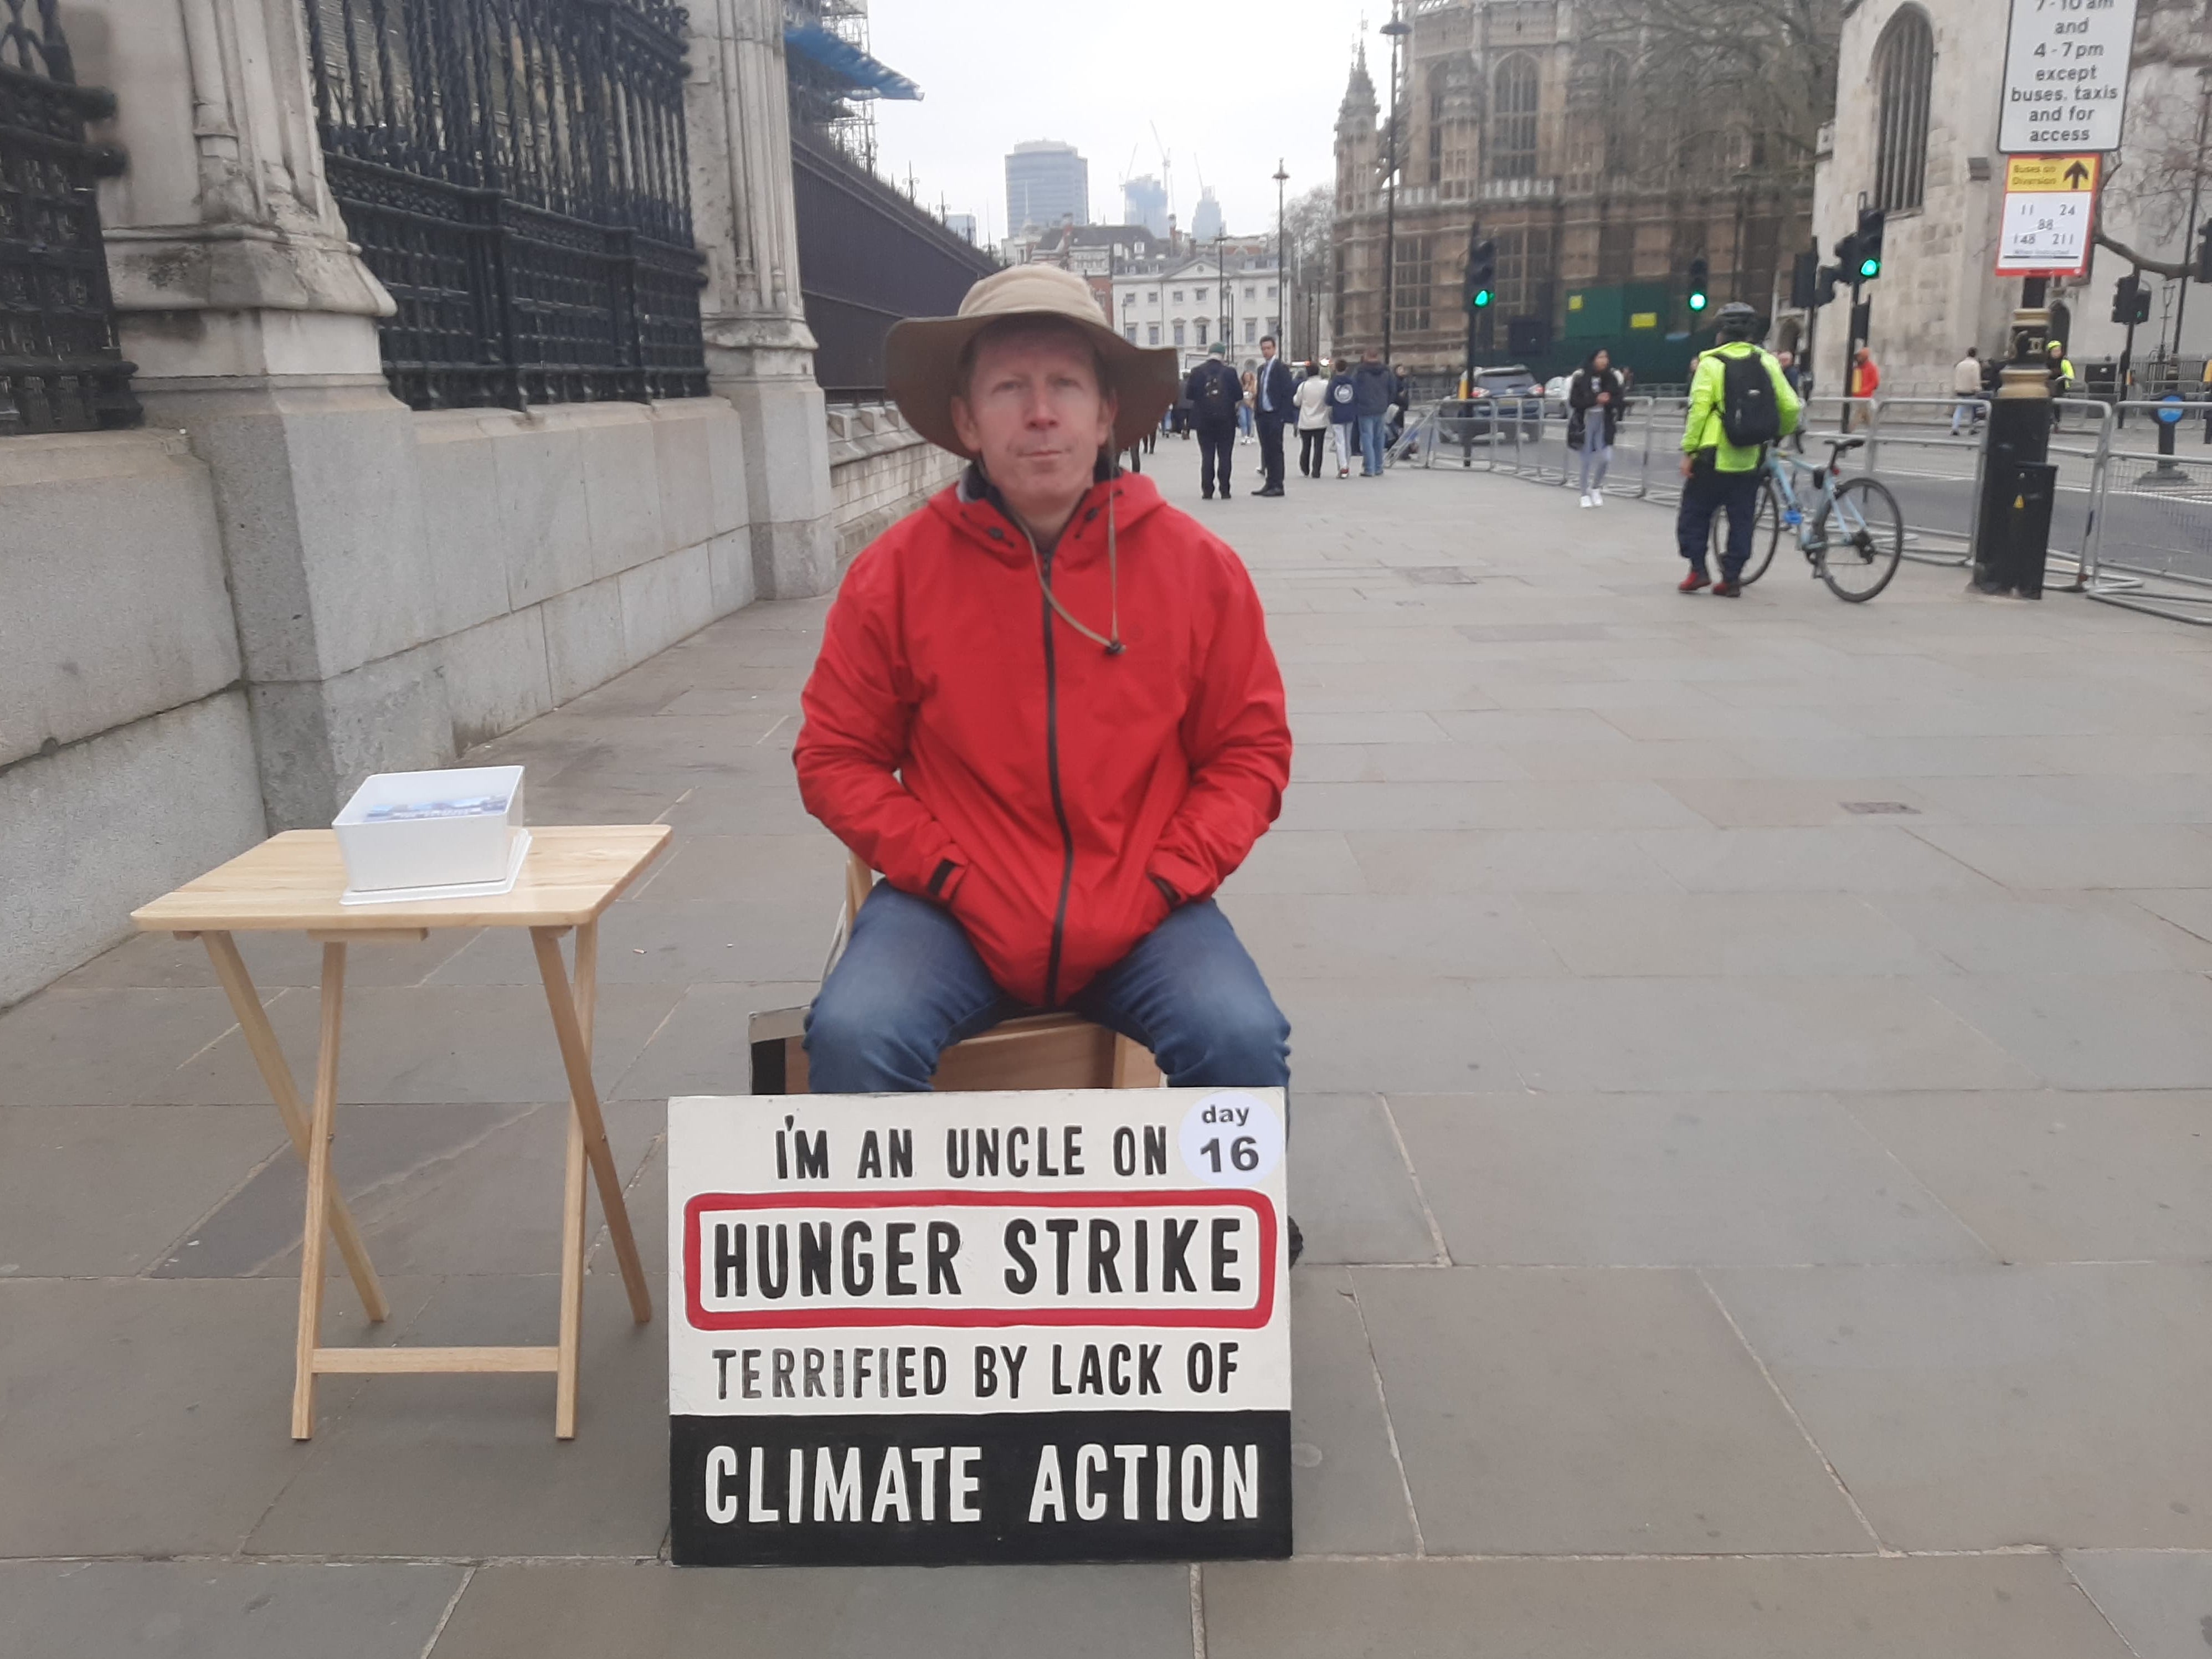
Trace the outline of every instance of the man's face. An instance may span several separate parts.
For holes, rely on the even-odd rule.
[[[1276,356],[1276,346],[1272,340],[1261,340],[1260,346],[1261,352],[1263,361],[1271,360]]]
[[[986,472],[1012,501],[1073,500],[1091,484],[1098,453],[1110,440],[1115,410],[1115,399],[1101,393],[1093,351],[1071,330],[1034,330],[986,339],[977,351],[965,395],[954,397],[951,406],[954,426],[964,444],[981,456]]]

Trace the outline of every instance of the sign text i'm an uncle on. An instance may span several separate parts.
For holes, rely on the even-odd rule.
[[[678,1565],[953,1563],[1281,1557],[1290,1553],[1290,1380],[1282,1091],[1109,1090],[908,1096],[679,1097],[669,1107],[672,1551]]]

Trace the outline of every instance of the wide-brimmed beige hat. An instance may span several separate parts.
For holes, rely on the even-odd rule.
[[[973,338],[992,323],[1022,317],[1049,318],[1074,324],[1095,343],[1105,364],[1109,390],[1119,400],[1112,445],[1126,449],[1157,425],[1180,391],[1174,349],[1139,348],[1107,325],[1087,282],[1072,271],[1049,265],[1024,264],[1001,270],[975,283],[953,318],[904,319],[892,327],[886,343],[886,389],[910,426],[933,443],[969,459],[980,459],[958,437],[949,410],[960,357]]]

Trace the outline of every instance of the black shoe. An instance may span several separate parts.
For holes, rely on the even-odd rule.
[[[1210,501],[1213,499],[1213,492],[1210,489],[1204,492],[1203,495],[1203,499],[1206,501]]]
[[[1304,1246],[1302,1231],[1294,1218],[1287,1219],[1289,1266],[1295,1267],[1302,1255]]]
[[[1285,489],[1280,485],[1270,485],[1258,491],[1257,495],[1261,497],[1283,497],[1285,494]]]

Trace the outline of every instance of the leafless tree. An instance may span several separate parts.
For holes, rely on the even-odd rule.
[[[1318,349],[1318,341],[1310,337],[1304,310],[1310,297],[1326,308],[1333,290],[1333,233],[1335,216],[1335,191],[1333,185],[1320,185],[1308,190],[1290,202],[1285,213],[1288,279],[1298,314],[1284,318],[1286,333],[1297,349],[1310,353]]]
[[[1635,117],[1653,164],[1690,173],[1749,169],[1809,177],[1820,131],[1835,108],[1839,36],[1847,0],[1601,0],[1589,40],[1625,53],[1633,65]]]
[[[2107,205],[2123,207],[2142,235],[2155,244],[2186,243],[2197,228],[2191,216],[2212,201],[2212,0],[2142,0],[2137,15],[2124,149],[2111,165],[2104,191]],[[2169,277],[2186,277],[2194,268],[2191,259],[2172,260],[2142,252],[2106,234],[2100,227],[2097,241],[2138,267]]]

